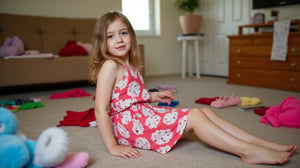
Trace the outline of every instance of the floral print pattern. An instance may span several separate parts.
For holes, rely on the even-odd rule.
[[[164,154],[170,151],[182,135],[186,126],[188,113],[190,109],[181,108],[173,109],[169,107],[157,106],[153,106],[149,104],[150,96],[144,85],[144,81],[140,72],[136,70],[127,68],[128,67],[122,66],[126,69],[122,79],[113,90],[110,105],[110,111],[109,113],[112,118],[112,123],[114,134],[119,144],[144,149],[149,149]]]

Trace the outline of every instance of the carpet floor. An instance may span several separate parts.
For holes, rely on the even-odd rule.
[[[224,167],[228,168],[265,167],[273,167],[296,168],[300,168],[300,149],[291,157],[289,162],[284,165],[273,166],[259,165],[249,165],[242,162],[239,157],[211,148],[206,145],[197,139],[191,138],[179,141],[173,149],[168,153],[164,155],[152,151],[140,150],[141,156],[136,159],[124,159],[110,155],[106,150],[102,142],[98,133],[97,128],[72,126],[60,127],[67,132],[69,139],[69,152],[76,152],[84,151],[89,153],[90,157],[88,168],[98,168],[103,167],[108,168],[112,167],[129,168],[183,168],[211,168]],[[188,77],[184,80],[178,75],[172,75],[170,76],[164,76],[146,77],[145,82],[147,89],[155,88],[161,84],[167,84],[175,86],[177,89],[175,96],[179,103],[178,107],[195,107],[200,108],[209,106],[202,104],[197,104],[193,101],[201,97],[231,96],[233,92],[237,96],[256,97],[261,100],[261,105],[266,106],[278,105],[283,100],[289,96],[293,96],[300,99],[300,93],[289,91],[228,84],[226,78],[209,77],[203,76],[198,80],[193,77]],[[41,98],[44,107],[40,108],[25,110],[19,110],[16,114],[19,120],[20,126],[19,130],[27,136],[27,138],[36,140],[43,130],[50,127],[55,127],[66,114],[67,109],[68,110],[81,112],[94,107],[94,103],[93,98],[95,90],[95,86],[81,86],[80,88],[92,94],[92,96],[79,98],[49,99],[50,95],[54,92],[59,93],[67,91],[75,88],[68,88],[53,90],[48,90],[0,95],[0,100],[15,98],[37,97]],[[241,128],[261,138],[284,144],[294,144],[300,146],[300,129],[284,127],[275,128],[268,124],[264,124],[259,121],[260,117],[251,110],[244,112],[239,111],[237,106],[233,106],[220,109],[212,108],[217,114]]]

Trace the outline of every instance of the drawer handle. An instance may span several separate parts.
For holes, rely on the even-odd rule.
[[[296,68],[296,62],[292,62],[291,61],[290,66],[294,68],[295,66]]]
[[[241,53],[241,49],[237,49],[237,53]]]
[[[237,63],[237,65],[241,65],[241,61],[239,60],[235,63]]]
[[[296,78],[290,78],[290,82],[293,83],[297,82],[296,81]]]
[[[292,52],[294,53],[298,51],[298,49],[296,48],[292,48]]]
[[[236,78],[240,78],[241,76],[241,74],[239,72],[236,76],[238,77]]]

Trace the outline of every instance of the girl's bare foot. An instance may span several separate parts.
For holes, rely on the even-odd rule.
[[[255,144],[261,146],[262,146],[262,147],[270,149],[275,151],[284,152],[290,152],[294,153],[298,148],[298,146],[290,145],[283,145],[271,142],[267,142],[269,143],[259,144]]]
[[[283,164],[287,162],[292,153],[291,152],[283,151],[276,151],[260,147],[254,147],[250,150],[246,152],[248,153],[241,157],[242,161],[248,164]]]

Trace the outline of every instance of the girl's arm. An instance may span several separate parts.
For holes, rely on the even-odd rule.
[[[102,66],[98,76],[96,92],[95,105],[95,111],[96,119],[98,127],[97,127],[100,134],[102,140],[106,148],[111,154],[116,156],[120,156],[124,158],[135,158],[139,156],[138,151],[130,147],[118,145],[113,134],[112,125],[111,120],[108,114],[108,110],[113,87],[117,79],[118,73],[118,64],[111,60],[107,60]]]

